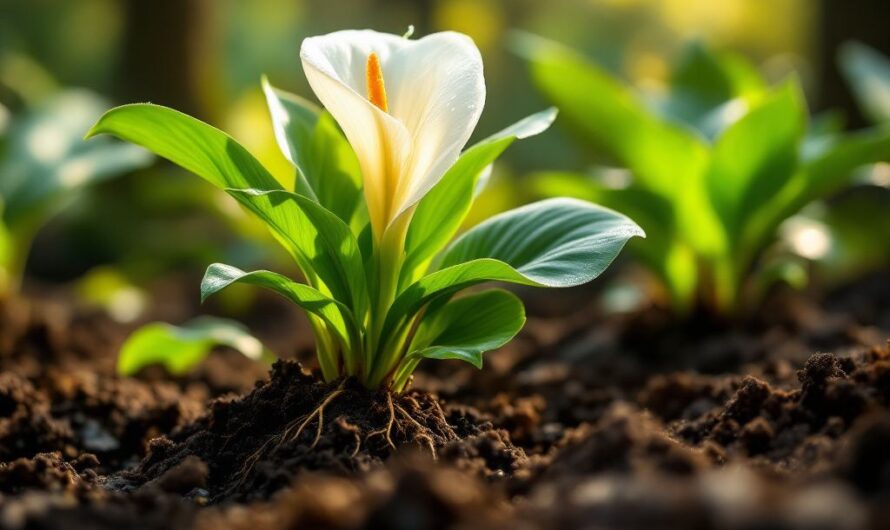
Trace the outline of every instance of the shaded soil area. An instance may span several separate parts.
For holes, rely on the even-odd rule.
[[[531,309],[527,329],[508,346],[487,356],[483,371],[451,361],[424,365],[404,396],[369,391],[350,379],[325,383],[295,360],[279,361],[268,372],[240,364],[230,352],[219,352],[196,373],[178,380],[153,367],[132,379],[113,374],[114,351],[125,332],[99,315],[70,310],[49,325],[42,309],[31,309],[27,319],[3,309],[0,334],[0,528],[471,529],[890,529],[890,319],[890,274],[839,290],[818,304],[798,295],[778,295],[756,315],[734,324],[699,314],[679,322],[657,308],[610,315],[594,302],[570,314]],[[290,352],[303,361],[310,359],[303,343]]]

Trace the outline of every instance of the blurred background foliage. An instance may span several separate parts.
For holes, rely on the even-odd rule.
[[[449,28],[469,34],[479,44],[485,63],[489,98],[474,139],[479,139],[546,105],[530,83],[526,65],[506,45],[513,30],[520,29],[569,45],[634,85],[657,91],[665,87],[670,64],[684,44],[695,38],[710,46],[743,54],[759,66],[765,78],[774,83],[793,71],[801,78],[811,110],[840,109],[853,129],[867,123],[836,63],[837,50],[848,40],[858,40],[886,54],[890,51],[890,4],[883,0],[334,0],[2,0],[0,8],[0,123],[63,87],[83,87],[119,102],[150,101],[186,111],[227,131],[246,145],[284,182],[293,179],[291,167],[277,151],[258,79],[265,73],[275,85],[311,98],[299,61],[299,46],[304,37],[345,28],[369,28],[401,34],[412,23],[418,35]],[[42,282],[69,281],[95,269],[100,273],[85,285],[103,286],[145,282],[176,269],[194,274],[213,260],[246,267],[279,258],[266,253],[275,246],[255,244],[267,236],[234,206],[197,179],[185,178],[169,165],[161,163],[128,177],[104,183],[72,204],[63,215],[40,233],[27,269]],[[479,219],[528,199],[521,176],[535,171],[585,168],[591,158],[558,127],[507,152],[471,219]],[[849,231],[844,222],[828,216],[817,222]]]

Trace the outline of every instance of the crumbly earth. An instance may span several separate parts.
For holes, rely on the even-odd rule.
[[[349,529],[751,529],[884,529],[890,527],[890,326],[888,317],[890,275],[847,288],[818,304],[799,296],[779,298],[742,324],[733,325],[698,314],[680,323],[656,308],[610,317],[595,306],[568,315],[536,310],[521,337],[487,359],[482,372],[458,363],[431,363],[417,374],[410,391],[400,397],[366,390],[351,379],[325,383],[294,361],[280,361],[261,379],[222,352],[189,379],[175,379],[154,368],[132,380],[113,374],[113,348],[124,332],[96,315],[87,318],[72,308],[49,329],[39,309],[27,319],[5,307],[0,333],[0,528]],[[568,305],[546,298],[549,307]]]

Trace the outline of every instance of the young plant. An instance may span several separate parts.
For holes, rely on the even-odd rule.
[[[32,108],[12,117],[2,144],[0,159],[0,298],[18,290],[32,239],[41,226],[81,189],[109,178],[121,175],[149,164],[154,157],[138,147],[106,141],[88,144],[81,141],[82,136],[108,106],[104,100],[86,91],[70,90],[58,94]]]
[[[629,213],[647,231],[648,239],[634,246],[638,258],[661,278],[677,310],[686,312],[697,302],[727,313],[739,310],[746,301],[742,296],[749,279],[754,292],[763,293],[757,283],[775,275],[757,264],[765,248],[774,240],[780,224],[808,204],[828,196],[847,185],[856,167],[890,158],[890,127],[884,126],[845,134],[829,120],[814,121],[808,131],[806,106],[798,80],[792,77],[770,88],[752,66],[736,55],[715,53],[696,43],[691,45],[674,65],[668,90],[660,97],[647,98],[577,53],[558,44],[525,34],[517,38],[517,48],[528,60],[537,89],[560,108],[567,123],[595,156],[624,168],[618,180],[571,172],[554,172],[533,176],[533,186],[540,195],[567,195],[594,201]]]
[[[549,199],[496,216],[470,230],[451,243],[471,205],[479,176],[512,142],[545,131],[555,117],[554,109],[535,114],[461,152],[480,116],[485,97],[481,55],[469,37],[455,33],[437,33],[418,40],[370,31],[343,31],[304,40],[301,50],[302,65],[313,90],[327,111],[263,82],[279,145],[297,172],[295,191],[284,190],[245,148],[221,131],[174,110],[149,104],[129,105],[110,110],[87,136],[108,133],[148,148],[223,189],[264,222],[294,260],[306,283],[267,271],[246,272],[225,264],[211,264],[200,287],[203,299],[237,282],[268,288],[290,299],[308,313],[315,335],[319,365],[325,380],[352,375],[371,388],[385,386],[401,392],[421,359],[460,359],[481,367],[483,353],[509,341],[525,323],[522,303],[506,290],[490,289],[454,299],[459,291],[491,280],[543,287],[569,287],[593,280],[609,265],[629,238],[644,235],[636,223],[613,211],[573,199]]]

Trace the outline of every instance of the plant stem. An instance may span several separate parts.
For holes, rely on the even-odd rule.
[[[714,270],[715,292],[714,292],[716,308],[720,313],[729,314],[736,312],[739,300],[738,295],[738,281],[736,269],[734,262],[730,259],[720,259],[715,263]]]
[[[375,273],[372,277],[372,282],[376,279],[376,289],[371,289],[373,295],[366,352],[370,357],[365,366],[364,382],[373,389],[381,383],[375,376],[391,354],[392,337],[383,337],[382,334],[387,315],[398,293],[398,286],[401,269],[404,259],[404,248],[406,235],[413,212],[413,208],[399,216],[383,234],[375,251]]]
[[[18,294],[22,287],[27,260],[30,248],[31,238],[26,236],[25,233],[9,233],[10,239],[8,253],[5,263],[0,263],[0,283],[0,295]]]
[[[309,315],[309,320],[315,337],[316,347],[316,354],[324,380],[328,382],[335,380],[340,375],[339,370],[339,365],[336,354],[336,345],[332,344],[331,337],[322,321],[313,315]]]

